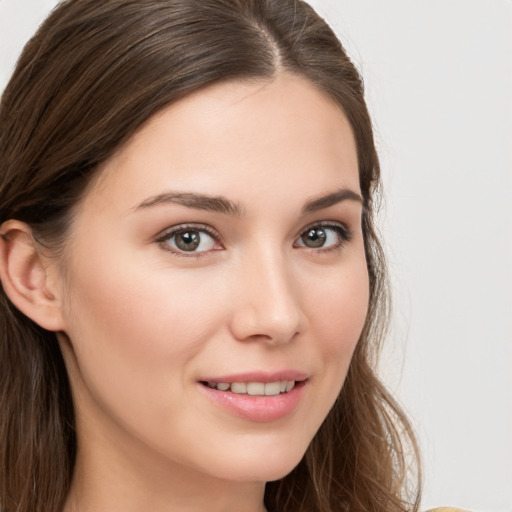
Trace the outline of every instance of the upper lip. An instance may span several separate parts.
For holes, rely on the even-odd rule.
[[[302,381],[308,379],[308,374],[307,373],[295,370],[284,370],[275,372],[255,371],[218,376],[212,376],[199,379],[202,382],[227,383],[242,382],[240,383],[257,382],[266,383],[282,381]]]

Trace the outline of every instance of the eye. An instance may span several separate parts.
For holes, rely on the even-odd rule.
[[[301,247],[306,247],[312,249],[318,249],[327,250],[340,248],[351,239],[351,235],[348,229],[340,224],[341,225],[323,225],[321,224],[309,227],[302,233],[294,245]]]
[[[213,250],[219,250],[221,246],[216,237],[210,230],[205,227],[187,226],[180,226],[167,231],[165,234],[158,238],[157,242],[165,244],[169,250],[178,253],[185,253],[194,254],[207,252]]]

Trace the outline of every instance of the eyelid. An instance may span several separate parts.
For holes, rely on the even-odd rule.
[[[199,231],[205,233],[214,239],[216,243],[223,245],[222,238],[218,232],[210,226],[204,224],[192,223],[186,223],[182,224],[178,224],[167,228],[160,232],[155,238],[155,242],[165,246],[164,249],[178,256],[196,258],[204,256],[213,251],[192,251],[188,252],[175,249],[171,245],[166,243],[167,240],[179,233],[189,230]]]
[[[296,241],[309,230],[315,228],[323,228],[335,230],[339,235],[341,240],[338,244],[324,248],[310,248],[304,245],[295,245],[293,246],[311,250],[315,252],[327,252],[339,250],[344,247],[346,243],[350,242],[353,237],[353,234],[351,230],[346,224],[339,221],[324,221],[314,222],[304,227],[297,236]]]

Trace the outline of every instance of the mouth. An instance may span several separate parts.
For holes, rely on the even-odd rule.
[[[228,378],[208,379],[199,381],[198,383],[205,396],[224,411],[252,422],[265,423],[281,420],[292,415],[302,401],[309,378],[305,375],[295,375],[267,376],[247,375]]]
[[[281,420],[287,417],[293,417],[293,413],[299,406],[306,394],[306,386],[310,379],[310,374],[290,369],[272,372],[266,371],[255,371],[219,376],[203,376],[198,383],[203,395],[214,404],[230,414],[253,422],[266,423]]]
[[[269,382],[234,382],[230,383],[226,382],[201,381],[201,384],[209,388],[224,392],[229,392],[234,394],[256,396],[274,396],[288,393],[298,385],[302,384],[306,381],[284,380]]]

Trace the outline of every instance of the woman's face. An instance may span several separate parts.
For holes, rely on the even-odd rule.
[[[78,207],[62,266],[62,289],[67,301],[63,312],[66,336],[59,336],[73,387],[81,452],[126,469],[152,460],[164,467],[235,481],[268,481],[286,475],[300,460],[339,393],[366,317],[369,285],[361,227],[362,210],[355,143],[350,127],[341,110],[304,79],[283,73],[271,81],[220,84],[191,95],[157,114],[108,162]]]

